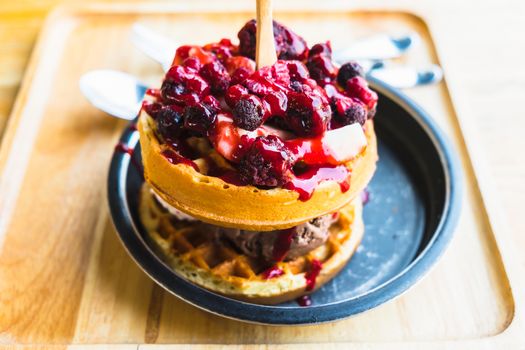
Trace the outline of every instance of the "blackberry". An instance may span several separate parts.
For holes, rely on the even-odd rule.
[[[253,143],[239,164],[239,177],[245,182],[256,186],[273,187],[281,186],[287,181],[287,177],[291,170],[291,166],[293,162],[293,157],[284,144],[278,137],[271,135],[258,137]]]
[[[209,129],[215,124],[217,113],[214,109],[207,105],[202,103],[188,106],[184,109],[184,126],[185,128],[202,134],[206,134]]]
[[[172,139],[176,138],[179,134],[181,130],[182,122],[182,116],[180,112],[175,109],[175,106],[165,106],[157,111],[155,119],[157,124],[157,128],[159,132],[164,139]]]
[[[260,99],[253,95],[251,95],[245,98],[241,98],[235,105],[233,111],[233,120],[235,125],[243,129],[250,131],[254,131],[263,123],[264,111],[262,103]]]
[[[341,87],[346,88],[347,81],[352,78],[357,76],[364,77],[364,71],[362,67],[358,63],[354,61],[350,61],[342,65],[339,70],[337,77],[337,82]]]
[[[367,112],[364,106],[359,103],[353,103],[347,108],[342,116],[338,114],[336,118],[339,121],[344,125],[352,124],[357,122],[363,126],[367,119]]]

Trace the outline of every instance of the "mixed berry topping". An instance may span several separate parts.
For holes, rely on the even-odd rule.
[[[278,60],[273,66],[256,69],[254,60],[256,43],[256,22],[252,19],[238,32],[239,46],[226,39],[202,46],[186,45],[178,48],[171,68],[167,73],[160,89],[148,91],[149,99],[143,105],[143,110],[153,119],[158,137],[170,162],[188,164],[197,158],[213,158],[188,145],[188,138],[198,138],[208,142],[209,148],[223,158],[222,166],[227,165],[225,170],[216,170],[221,166],[210,163],[206,168],[211,169],[222,178],[232,178],[237,183],[257,186],[263,188],[283,187],[299,192],[302,200],[308,199],[320,182],[328,180],[337,181],[343,191],[347,189],[350,173],[345,164],[360,153],[366,146],[367,141],[364,132],[365,122],[376,114],[377,94],[368,87],[362,68],[355,62],[349,62],[339,67],[333,62],[330,42],[316,44],[309,49],[304,39],[275,21],[274,34]]]

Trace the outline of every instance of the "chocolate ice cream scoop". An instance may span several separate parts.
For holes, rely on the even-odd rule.
[[[256,258],[261,258],[267,261],[274,261],[276,243],[281,235],[291,235],[291,240],[290,247],[284,255],[284,260],[289,260],[304,255],[310,251],[320,246],[327,240],[329,233],[329,227],[335,220],[332,214],[313,219],[305,223],[286,230],[271,231],[267,232],[249,231],[238,229],[213,226],[211,228],[215,233],[218,239],[224,238],[232,243],[241,251],[248,256]]]

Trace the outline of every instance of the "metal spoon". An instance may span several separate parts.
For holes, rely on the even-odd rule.
[[[381,34],[359,40],[353,43],[344,49],[336,50],[333,54],[335,60],[342,63],[352,60],[384,60],[396,58],[401,56],[409,50],[420,43],[420,38],[418,34],[414,32],[410,32],[400,36],[393,36],[385,34]]]
[[[443,72],[440,66],[433,64],[426,65],[425,67],[417,68],[410,66],[387,63],[381,62],[373,63],[371,68],[365,70],[367,77],[373,77],[382,81],[394,87],[402,89],[434,84],[440,82],[443,78]]]
[[[132,75],[123,72],[112,70],[95,70],[84,74],[79,81],[80,89],[89,102],[99,109],[113,116],[127,120],[131,120],[135,118],[141,106],[141,102],[148,87]]]

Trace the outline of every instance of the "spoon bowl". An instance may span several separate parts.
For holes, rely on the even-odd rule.
[[[132,75],[122,72],[114,70],[95,70],[84,74],[79,81],[80,89],[91,104],[113,116],[127,120],[131,120],[135,118],[140,108],[142,99],[147,90],[147,86]]]

